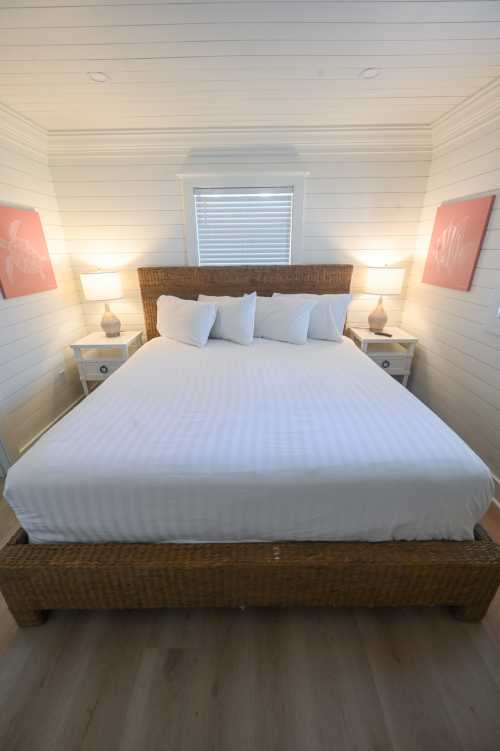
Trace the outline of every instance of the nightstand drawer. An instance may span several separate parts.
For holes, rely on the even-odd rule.
[[[80,375],[87,380],[103,380],[116,370],[122,365],[122,361],[118,361],[116,360],[107,360],[88,362],[83,361],[79,363]]]
[[[369,354],[370,358],[383,369],[394,375],[406,375],[410,373],[412,357],[411,356],[405,355],[381,354]]]
[[[101,382],[105,380],[121,366],[141,345],[142,334],[139,330],[129,332],[123,332],[117,337],[108,337],[99,332],[89,334],[71,345],[79,370],[80,378],[85,395],[89,394],[89,382]]]
[[[401,382],[403,386],[407,387],[412,365],[417,339],[403,330],[396,327],[389,327],[385,329],[386,337],[365,329],[350,327],[350,333],[356,344],[370,359],[390,376]]]

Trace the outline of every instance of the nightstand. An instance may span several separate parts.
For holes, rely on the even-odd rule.
[[[88,383],[103,381],[119,368],[142,344],[142,332],[138,331],[123,332],[117,337],[107,337],[101,332],[95,332],[79,340],[71,345],[78,366],[80,378],[86,396],[89,392]]]
[[[385,332],[392,334],[391,338],[378,335],[366,329],[356,328],[350,328],[350,335],[360,349],[389,374],[397,379],[406,387],[411,370],[412,362],[418,339],[398,327],[384,327]]]

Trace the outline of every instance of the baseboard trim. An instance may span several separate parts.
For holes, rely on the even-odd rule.
[[[81,401],[83,400],[84,396],[83,394],[72,402],[60,413],[52,420],[40,431],[31,439],[19,449],[19,453],[21,456],[32,446],[39,440],[44,433],[45,433],[59,421],[69,412]]]

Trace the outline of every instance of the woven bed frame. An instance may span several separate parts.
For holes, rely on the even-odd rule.
[[[482,619],[500,583],[500,549],[479,525],[475,527],[475,541],[378,542],[293,542],[214,544],[29,544],[26,533],[20,529],[0,553],[0,587],[9,608],[20,626],[38,625],[44,621],[47,611],[61,609],[125,609],[170,607],[307,606],[451,606],[456,617],[469,621]],[[158,335],[156,328],[156,301],[160,293],[195,299],[199,293],[236,295],[256,290],[261,296],[281,292],[349,292],[352,266],[322,265],[308,266],[195,268],[191,267],[141,268],[139,274],[148,340]]]

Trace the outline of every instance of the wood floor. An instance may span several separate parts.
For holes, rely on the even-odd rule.
[[[0,609],[0,692],[0,750],[10,751],[320,751],[500,751],[500,599],[499,595],[482,625],[456,622],[446,609],[352,610],[217,610],[81,613],[54,613],[44,627],[16,631],[6,609]],[[500,512],[497,507],[488,513],[485,524],[500,541]]]

